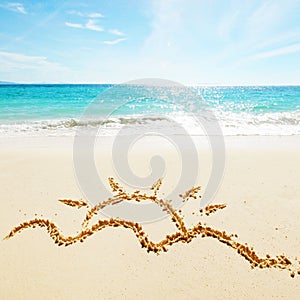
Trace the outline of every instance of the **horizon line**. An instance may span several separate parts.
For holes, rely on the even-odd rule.
[[[126,84],[127,81],[121,83],[119,82],[16,82],[4,81],[0,81],[0,86],[3,85],[119,85]],[[291,84],[284,83],[280,84],[262,84],[264,83],[256,84],[235,84],[207,83],[196,83],[198,84],[186,83],[187,84],[180,83],[186,86],[208,87],[229,87],[256,86],[300,86],[300,83],[296,84],[291,83]]]

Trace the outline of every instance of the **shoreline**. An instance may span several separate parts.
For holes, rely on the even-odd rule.
[[[232,136],[223,136],[225,147],[235,148],[248,147],[263,147],[268,148],[272,147],[279,148],[277,147],[300,148],[300,135],[234,135]],[[31,148],[49,147],[49,149],[54,148],[68,148],[72,146],[74,141],[74,136],[0,136],[0,149],[21,147],[23,146]],[[202,147],[208,144],[208,136],[189,136],[197,147]],[[102,143],[104,144],[112,145],[115,138],[114,136],[96,136],[96,144]],[[120,139],[130,138],[132,136],[121,136]],[[54,140],[58,140],[60,144],[53,144]],[[184,140],[185,136],[176,136],[178,137]]]

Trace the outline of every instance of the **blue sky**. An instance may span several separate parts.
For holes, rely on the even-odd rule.
[[[80,1],[30,1],[20,0],[6,1],[0,0],[0,80],[17,82],[88,83],[124,82],[132,79],[153,77],[173,80],[186,84],[252,85],[261,84],[300,84],[300,0],[245,1],[235,0],[131,0],[100,1],[96,0]]]

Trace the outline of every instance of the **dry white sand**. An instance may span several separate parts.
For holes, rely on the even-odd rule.
[[[132,299],[137,298],[230,299],[234,298],[245,299],[277,298],[300,299],[300,277],[291,278],[288,271],[273,269],[250,269],[249,263],[232,249],[214,239],[198,237],[188,244],[177,243],[169,247],[169,251],[158,256],[143,250],[132,232],[122,228],[108,228],[91,236],[84,242],[65,247],[57,247],[44,229],[29,229],[8,240],[0,241],[0,299],[7,299],[93,299],[97,298],[112,299],[117,298]],[[227,154],[226,159],[226,169],[222,184],[213,203],[227,203],[227,208],[205,218],[206,223],[217,229],[239,234],[239,241],[250,243],[261,257],[268,253],[273,256],[283,253],[291,258],[300,257],[300,217],[300,137],[226,137]],[[63,205],[56,200],[63,198],[80,199],[82,195],[74,176],[71,138],[1,138],[0,143],[0,238],[6,236],[13,227],[24,221],[37,217],[49,218],[59,226],[65,234],[73,234],[79,230],[85,211]],[[168,192],[179,171],[175,153],[167,147],[161,149],[169,160],[164,189]],[[154,240],[158,240],[175,229],[168,219],[144,226]],[[106,146],[96,150],[97,166],[101,166],[103,177],[115,175],[109,159],[109,141]],[[139,147],[132,156],[131,163],[134,170],[143,174],[147,173],[145,158],[151,154],[151,149]],[[210,169],[210,154],[206,148],[199,146],[201,170],[197,183],[205,185]],[[192,208],[187,205],[183,210],[189,222],[193,220],[189,213]],[[194,216],[194,221],[201,220]]]

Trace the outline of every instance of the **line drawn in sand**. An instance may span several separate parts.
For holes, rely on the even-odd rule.
[[[56,224],[49,220],[36,218],[22,223],[11,230],[11,232],[3,239],[9,239],[25,229],[29,228],[44,227],[54,241],[59,246],[68,246],[78,242],[83,242],[95,233],[107,227],[122,227],[133,231],[142,248],[146,248],[147,252],[152,252],[159,254],[162,252],[167,252],[169,247],[176,243],[188,243],[199,236],[203,238],[210,237],[228,246],[236,251],[241,256],[250,263],[251,268],[270,268],[281,269],[289,271],[291,277],[295,277],[296,274],[300,275],[299,262],[296,257],[294,262],[283,254],[272,257],[268,254],[264,257],[259,257],[256,253],[253,248],[246,243],[241,243],[236,240],[237,234],[229,234],[224,231],[217,230],[200,222],[191,227],[187,227],[182,216],[172,207],[171,202],[159,198],[159,190],[162,183],[161,179],[154,183],[151,188],[152,193],[149,195],[138,190],[134,191],[132,194],[128,194],[123,187],[112,178],[108,179],[114,196],[103,201],[92,207],[84,200],[61,199],[59,201],[69,206],[74,207],[79,209],[85,207],[87,211],[85,218],[82,223],[81,231],[75,236],[64,236]],[[130,221],[117,218],[98,220],[94,225],[90,226],[90,220],[102,210],[109,205],[115,205],[124,201],[132,201],[136,202],[147,201],[153,202],[159,206],[170,215],[172,222],[176,225],[177,231],[172,234],[168,234],[159,242],[155,242],[151,241],[140,223]],[[200,210],[201,215],[205,214],[207,216],[220,210],[225,208],[227,204],[212,204]],[[184,202],[199,197],[200,185],[189,190],[180,196]]]

